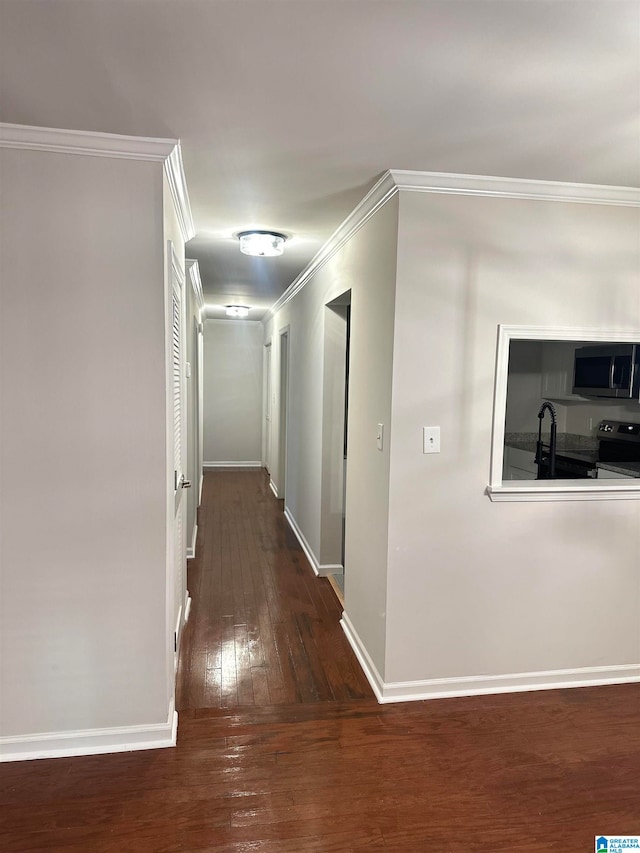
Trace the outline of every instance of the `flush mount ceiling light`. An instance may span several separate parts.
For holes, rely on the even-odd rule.
[[[286,237],[280,233],[260,230],[240,232],[238,238],[240,242],[240,249],[242,253],[252,256],[265,257],[279,256],[283,254]]]
[[[243,318],[248,316],[249,312],[249,308],[245,306],[231,305],[226,306],[226,315],[230,317],[239,318]]]

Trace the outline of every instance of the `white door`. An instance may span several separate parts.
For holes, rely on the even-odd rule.
[[[171,272],[171,293],[172,297],[171,314],[172,392],[173,414],[174,505],[173,538],[174,542],[173,559],[174,646],[175,656],[174,663],[176,667],[187,596],[186,585],[186,548],[185,525],[186,501],[183,497],[184,489],[192,485],[185,479],[186,461],[186,402],[184,336],[185,321],[184,312],[184,273],[170,241],[169,246],[169,261]]]

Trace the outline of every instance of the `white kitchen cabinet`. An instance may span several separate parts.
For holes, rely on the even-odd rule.
[[[503,469],[503,480],[532,480],[537,478],[537,466],[535,462],[535,454],[530,451],[512,447],[506,445],[505,449]]]
[[[572,393],[575,349],[580,344],[570,341],[548,341],[543,343],[542,348],[541,397],[545,399],[582,402],[585,399]]]

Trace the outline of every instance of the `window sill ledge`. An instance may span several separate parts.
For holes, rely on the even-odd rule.
[[[540,501],[619,500],[640,499],[640,478],[632,482],[620,483],[619,479],[608,481],[604,479],[598,481],[586,480],[570,480],[554,481],[552,486],[548,481],[524,481],[487,487],[486,493],[493,502],[518,501],[523,502]]]

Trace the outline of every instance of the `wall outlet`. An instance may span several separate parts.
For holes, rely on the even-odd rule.
[[[436,453],[440,452],[440,426],[432,427],[425,427],[423,429],[423,454]]]

